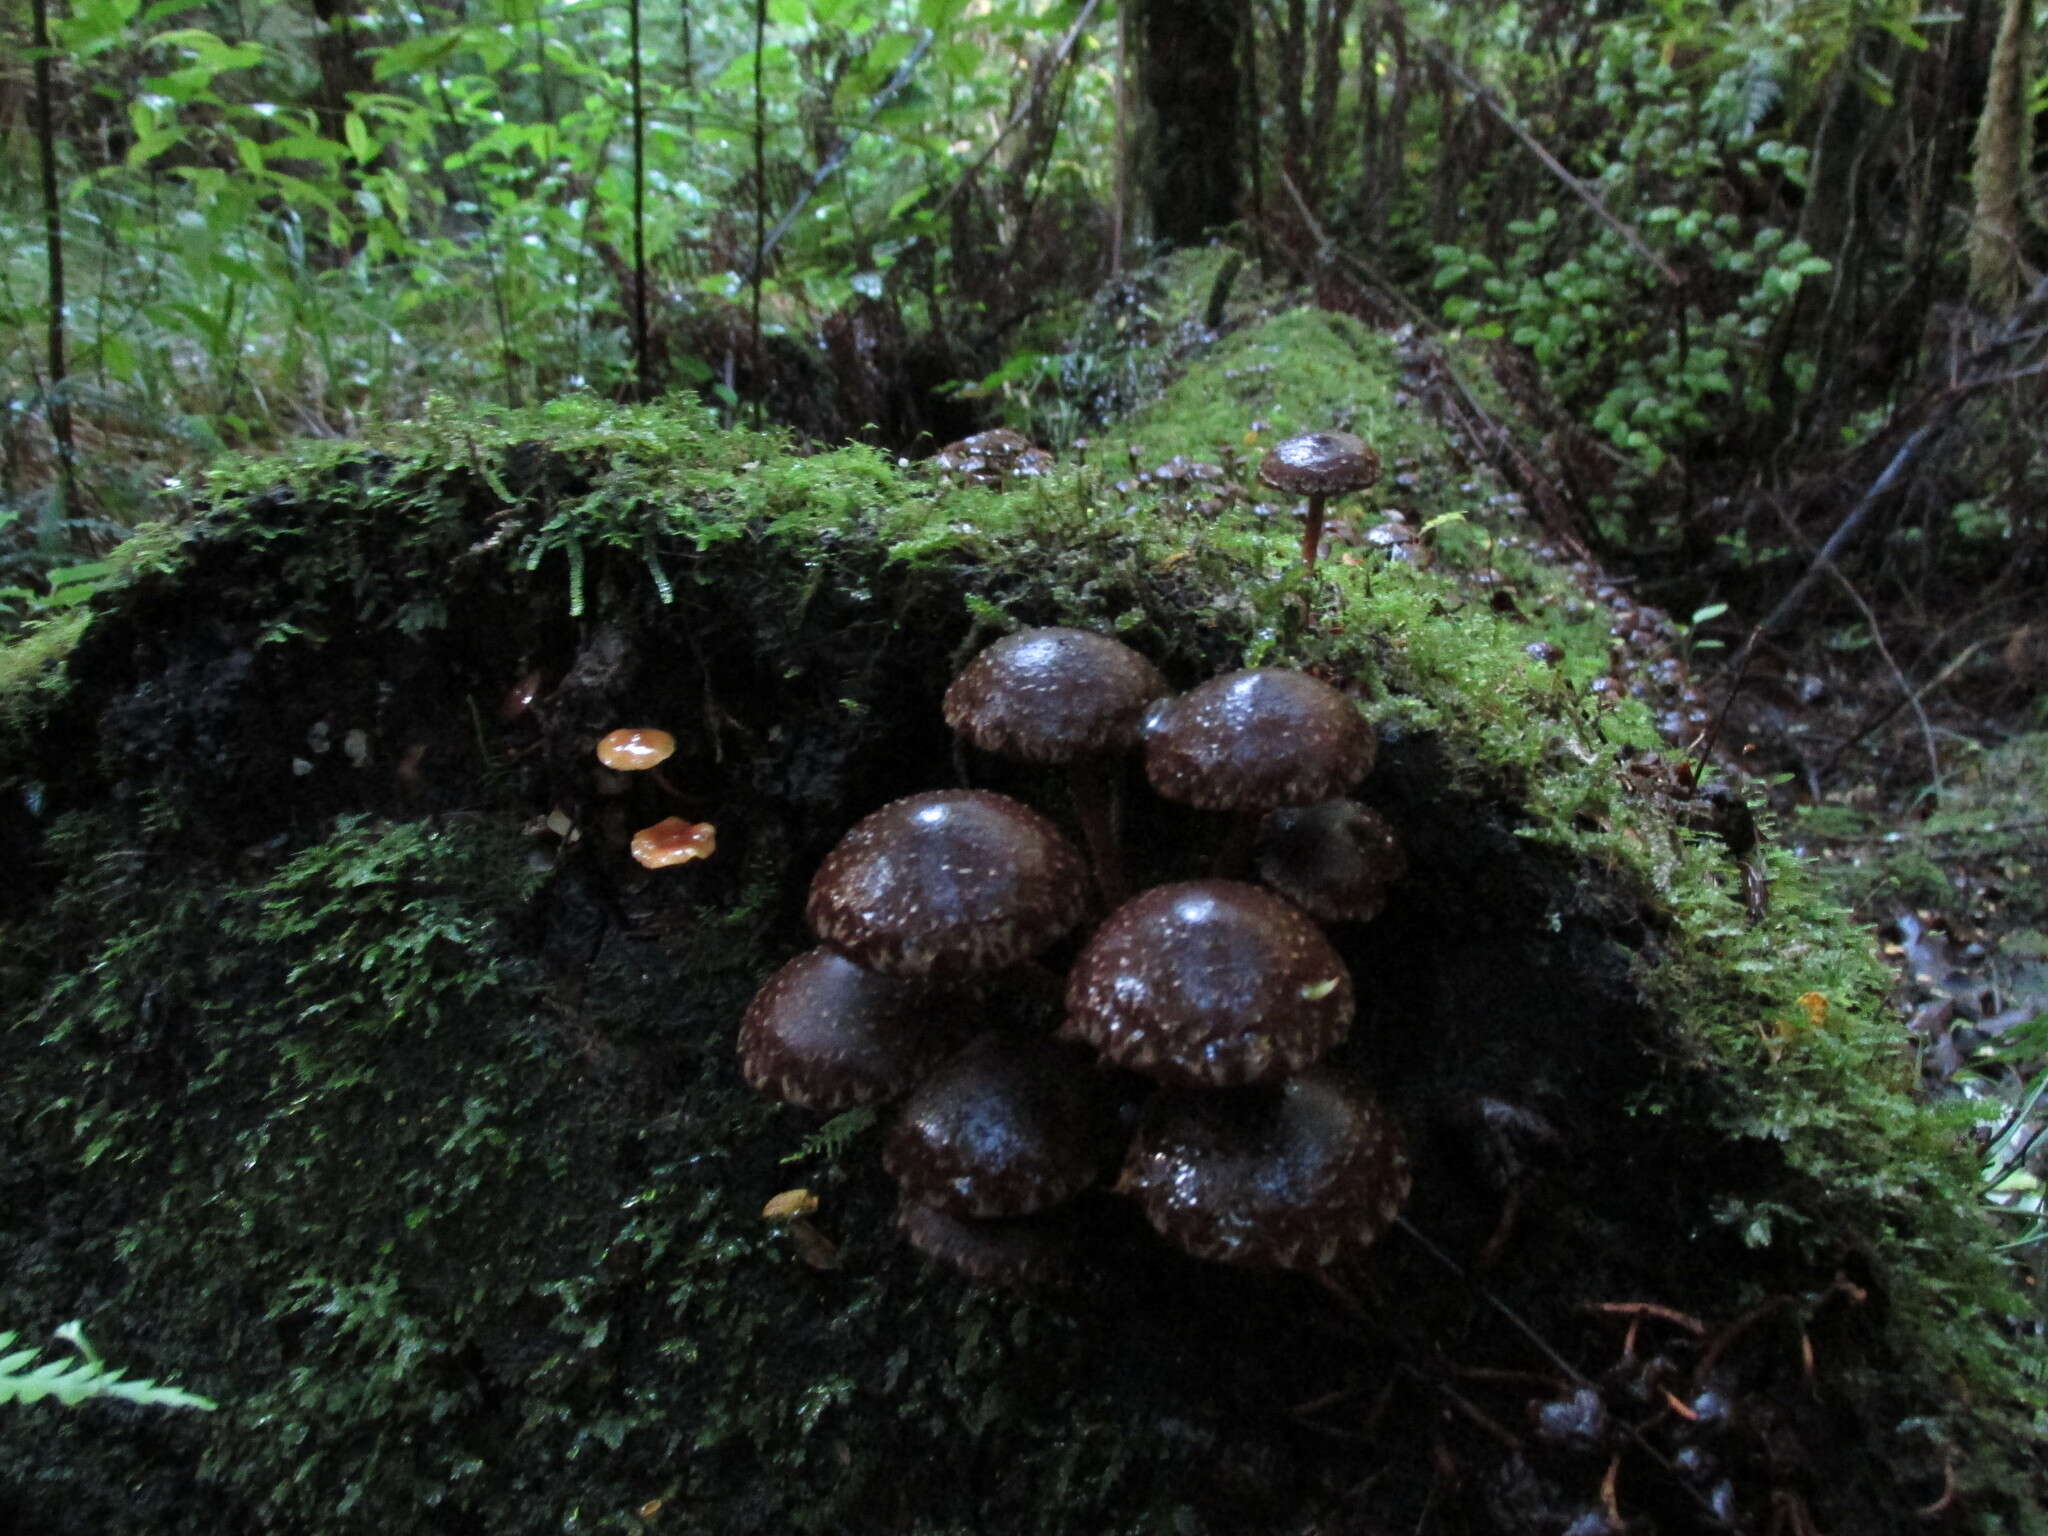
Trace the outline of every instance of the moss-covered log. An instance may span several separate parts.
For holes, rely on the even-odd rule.
[[[390,437],[223,474],[204,518],[98,599],[60,674],[18,708],[4,768],[12,908],[0,944],[9,1070],[0,1104],[0,1325],[82,1318],[109,1355],[220,1400],[205,1417],[99,1405],[7,1437],[0,1508],[20,1531],[1532,1531],[1887,1530],[2040,1528],[2037,1405],[1959,1126],[1909,1102],[1867,940],[1766,844],[1767,908],[1719,838],[1692,830],[1670,782],[1619,770],[1649,726],[1576,688],[1604,664],[1604,633],[1561,625],[1562,669],[1524,654],[1536,631],[1440,574],[1333,561],[1302,577],[1291,530],[1204,485],[1118,493],[1095,466],[996,489],[936,484],[859,449],[806,456],[683,413],[566,407],[514,418],[443,415]],[[962,659],[1005,626],[1053,621],[1117,632],[1185,687],[1248,660],[1310,665],[1357,696],[1383,740],[1365,795],[1400,830],[1412,867],[1384,917],[1336,934],[1361,1000],[1342,1060],[1371,1078],[1404,1125],[1416,1168],[1409,1224],[1325,1284],[1184,1261],[1107,1213],[1094,1282],[1056,1298],[981,1293],[917,1260],[896,1239],[874,1131],[765,1103],[740,1082],[731,1035],[752,988],[798,948],[809,870],[849,823],[884,800],[961,776],[1069,815],[1057,777],[956,756],[937,699]],[[1531,613],[1546,575],[1498,545],[1446,450],[1396,407],[1390,349],[1342,320],[1292,313],[1225,340],[1128,432],[1152,457],[1337,421],[1380,443],[1417,523],[1455,511],[1431,538],[1508,571]],[[1187,874],[1218,836],[1206,817],[1135,797],[1126,834],[1136,879]],[[624,855],[629,830],[671,812],[718,826],[713,858],[649,876]],[[597,774],[591,741],[624,725],[662,726],[682,743],[657,784]],[[821,1196],[803,1248],[757,1213],[794,1184]],[[1024,987],[986,1006],[1016,1016],[1044,1006]]]

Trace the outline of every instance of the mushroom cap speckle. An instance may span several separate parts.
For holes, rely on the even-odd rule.
[[[1048,627],[1025,630],[998,640],[977,654],[947,688],[943,708],[947,725],[978,749],[1028,763],[1063,764],[1082,758],[1128,751],[1137,744],[1146,707],[1172,690],[1161,673],[1137,652],[1110,637],[1075,628]]]
[[[1407,871],[1407,858],[1391,826],[1378,813],[1352,799],[1335,799],[1308,806],[1276,809],[1261,824],[1255,858],[1261,880],[1320,922],[1368,922],[1385,909],[1388,887]]]
[[[1106,1175],[1119,1151],[1114,1112],[1104,1082],[1082,1051],[1044,1037],[988,1034],[975,1039],[918,1085],[903,1105],[885,1145],[882,1162],[907,1198],[968,1218],[1018,1217],[1059,1205]]]
[[[1146,723],[1145,767],[1152,786],[1162,797],[1202,809],[1262,812],[1279,806],[1308,804],[1341,796],[1372,769],[1378,741],[1371,726],[1342,692],[1307,673],[1284,669],[1253,669],[1221,675],[1154,709]]]
[[[1321,1268],[1370,1244],[1398,1215],[1412,1181],[1399,1131],[1363,1086],[1346,1074],[1318,1067],[1270,1088],[1223,1094],[1169,1094],[1149,1106],[1126,1156],[1118,1190],[1134,1198],[1153,1227],[1182,1250],[1206,1260],[1272,1268]]]
[[[1336,496],[1367,488],[1379,480],[1380,462],[1377,452],[1364,440],[1351,433],[1323,429],[1291,437],[1275,445],[1260,464],[1258,476],[1266,486],[1290,495]]]
[[[968,1026],[956,1000],[925,983],[885,977],[863,969],[829,948],[806,951],[780,968],[756,993],[743,1016],[737,1040],[742,1073],[750,1086],[782,1101],[827,1114],[897,1097],[960,1047]]]
[[[1112,912],[1086,945],[1069,972],[1063,1035],[1090,1044],[1112,1063],[1176,1087],[1224,1087],[1271,1081],[1302,1069],[1320,1058],[1348,1032],[1355,1011],[1352,984],[1345,964],[1313,922],[1275,895],[1242,881],[1202,880],[1155,886]]]
[[[1014,799],[987,791],[959,790],[915,794],[890,803],[860,820],[828,854],[813,878],[805,918],[818,937],[865,968],[894,976],[958,977],[1000,969],[1033,956],[1057,941],[1082,917],[1089,896],[1086,864],[1049,819]]]

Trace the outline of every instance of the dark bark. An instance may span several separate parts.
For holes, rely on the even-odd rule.
[[[314,41],[314,55],[320,78],[310,101],[322,136],[336,142],[345,142],[345,120],[352,107],[352,96],[376,89],[371,62],[361,50],[361,37],[351,23],[355,7],[347,0],[311,0],[311,10],[319,25]],[[368,167],[355,167],[348,173],[353,179]]]
[[[1236,220],[1242,175],[1237,104],[1242,99],[1238,68],[1241,11],[1232,0],[1146,0],[1139,12],[1141,94],[1151,121],[1151,152],[1144,183],[1154,235],[1170,245],[1191,245]]]
[[[32,7],[35,93],[35,130],[37,136],[41,199],[44,212],[48,300],[46,417],[56,449],[62,505],[60,515],[68,515],[75,500],[74,469],[75,450],[66,386],[65,284],[61,210],[56,169],[53,124],[53,72],[46,0],[35,0]]]

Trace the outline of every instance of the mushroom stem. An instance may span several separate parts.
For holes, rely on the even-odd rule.
[[[1069,787],[1104,910],[1114,910],[1129,893],[1121,856],[1117,826],[1119,808],[1113,761],[1100,757],[1076,760],[1069,769]]]
[[[1303,537],[1302,554],[1305,565],[1312,572],[1317,562],[1324,521],[1324,507],[1327,497],[1322,494],[1311,493],[1308,498],[1308,506]]]

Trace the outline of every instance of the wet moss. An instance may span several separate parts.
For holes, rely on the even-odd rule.
[[[1751,915],[1734,862],[1616,770],[1620,750],[1651,739],[1640,708],[1601,711],[1520,649],[1530,633],[1428,572],[1333,564],[1311,585],[1268,519],[1110,493],[1098,465],[997,492],[943,487],[859,448],[806,456],[687,411],[566,405],[520,415],[441,412],[382,441],[223,470],[179,552],[100,598],[11,774],[46,787],[23,837],[26,909],[0,941],[14,1075],[4,1091],[7,1319],[83,1315],[108,1351],[223,1402],[204,1422],[104,1416],[8,1460],[18,1526],[41,1529],[1261,1530],[1439,1510],[1446,1529],[1488,1529],[1523,1485],[1447,1368],[1549,1373],[1523,1328],[1598,1376],[1621,1343],[1586,1302],[1647,1299],[1729,1329],[1725,1380],[1792,1459],[1731,1441],[1746,1510],[1784,1492],[1841,1529],[1884,1529],[1956,1468],[1979,1520],[2032,1529],[2031,1386],[1999,1317],[2023,1306],[1989,1252],[1957,1126],[1904,1096],[1865,940],[1780,850],[1769,914]],[[957,660],[1003,625],[1056,620],[1118,631],[1184,685],[1244,661],[1306,662],[1348,683],[1383,727],[1371,796],[1403,832],[1415,870],[1386,918],[1340,938],[1363,1002],[1346,1061],[1376,1077],[1418,1146],[1417,1223],[1469,1273],[1392,1238],[1342,1302],[1304,1282],[1210,1271],[1117,1236],[1101,1287],[1059,1305],[970,1293],[901,1250],[869,1134],[820,1146],[812,1120],[746,1093],[729,1038],[752,985],[803,943],[797,905],[815,859],[865,809],[955,775],[936,700]],[[1443,449],[1393,412],[1390,354],[1350,322],[1299,312],[1220,342],[1132,434],[1189,452],[1254,405],[1280,430],[1341,398],[1367,430],[1413,445],[1417,520],[1481,511]],[[649,878],[622,855],[630,826],[677,808],[720,827],[715,859]],[[1558,1518],[1595,1503],[1606,1462],[1521,1435],[1529,1389],[1488,1409],[1513,1423]],[[588,744],[619,724],[662,724],[681,740],[662,787],[597,779]],[[818,1190],[841,1267],[814,1269],[755,1215],[765,1197],[798,1180]],[[1131,837],[1144,873],[1167,874],[1213,833],[1195,813],[1135,804]],[[1673,1530],[1705,1528],[1698,1499],[1647,1460],[1626,1486],[1631,1511]],[[1061,805],[1044,776],[976,765],[979,780]],[[1509,1110],[1552,1134],[1517,1152],[1485,1129]],[[1472,1280],[1517,1188],[1508,1262]],[[1447,1458],[1467,1486],[1431,1492]]]

